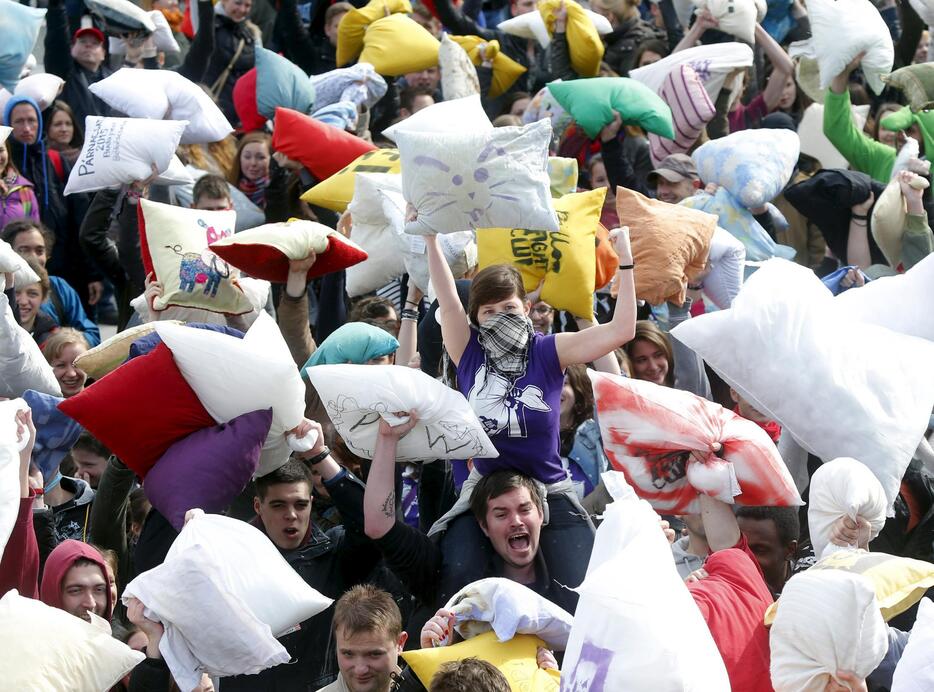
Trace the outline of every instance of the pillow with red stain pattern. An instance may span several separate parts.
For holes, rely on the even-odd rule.
[[[281,107],[276,109],[272,142],[274,150],[300,163],[319,180],[323,180],[333,175],[364,154],[377,148],[374,145],[352,134],[293,110]]]
[[[791,477],[773,442],[761,427],[714,403],[690,393],[645,381],[588,371],[592,381],[603,444],[611,466],[624,474],[628,483],[660,513],[689,514],[699,513],[698,493],[703,493],[725,502],[751,506],[798,506],[803,504]]]

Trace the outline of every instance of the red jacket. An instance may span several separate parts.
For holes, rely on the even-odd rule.
[[[38,589],[39,553],[33,524],[32,507],[35,495],[31,490],[29,497],[21,499],[19,510],[12,532],[0,559],[0,596],[15,588],[22,596],[38,599]]]

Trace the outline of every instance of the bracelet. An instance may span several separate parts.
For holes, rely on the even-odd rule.
[[[309,466],[314,466],[322,461],[330,455],[330,451],[329,447],[325,445],[322,451],[318,454],[304,461]]]
[[[418,311],[410,309],[403,309],[400,314],[402,320],[407,320],[418,321]]]
[[[867,226],[868,224],[866,219],[861,219],[853,217],[855,218],[851,219],[851,223],[855,223],[856,225],[863,226]]]
[[[868,220],[868,215],[860,215],[855,213],[851,213],[851,218],[859,220]]]
[[[416,306],[416,308],[419,304],[419,301],[413,301],[406,299],[405,304],[406,306],[411,305]]]
[[[622,271],[623,270],[630,270],[634,269],[634,264],[629,264],[625,265],[619,265],[618,269]]]

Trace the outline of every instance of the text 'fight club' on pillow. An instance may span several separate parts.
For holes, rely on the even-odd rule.
[[[559,310],[567,310],[584,319],[593,319],[593,295],[596,267],[595,236],[606,193],[606,187],[589,191],[569,194],[553,201],[561,229],[555,232],[531,231],[519,228],[494,228],[478,229],[477,238],[480,268],[496,264],[510,264],[521,272],[526,291],[533,291],[543,279],[542,300]]]
[[[552,132],[549,120],[543,120],[524,127],[504,127],[485,132],[439,133],[396,132],[396,138],[402,159],[402,180],[405,199],[414,209],[416,217],[406,225],[406,232],[417,234],[446,233],[492,227],[521,228],[532,230],[558,231],[559,223],[551,202],[550,181],[547,170],[548,149]]]
[[[139,204],[138,212],[142,260],[146,274],[155,273],[156,278],[162,285],[163,293],[153,301],[156,310],[163,310],[169,306],[192,307],[210,311],[236,315],[251,312],[253,308],[238,281],[239,273],[207,248],[211,243],[233,234],[236,213],[232,211],[205,211],[189,209],[143,200]]]
[[[384,418],[393,425],[401,423],[392,412],[415,411],[419,420],[412,431],[399,441],[396,460],[400,462],[479,457],[497,457],[498,453],[484,431],[480,422],[463,395],[418,370],[396,365],[346,365],[324,365],[306,368],[305,372],[321,399],[331,420],[349,448],[359,456],[371,460],[375,447],[380,418]]]
[[[354,196],[355,180],[358,173],[377,174],[398,174],[401,169],[400,155],[396,149],[376,149],[364,153],[339,171],[312,187],[300,197],[303,201],[341,213],[346,210]]]
[[[95,191],[149,179],[155,173],[165,172],[169,167],[187,122],[179,121],[148,120],[136,118],[118,118],[87,116],[85,123],[85,141],[77,160],[71,170],[64,192],[70,194]]]
[[[394,77],[424,70],[438,65],[440,43],[429,31],[409,17],[402,14],[392,14],[376,20],[367,27],[364,37],[364,46],[359,58],[360,62],[371,63],[378,74]]]
[[[300,163],[319,180],[324,180],[337,173],[364,154],[377,149],[374,145],[354,135],[295,111],[284,108],[277,108],[275,114],[276,127],[273,132],[272,144],[275,150]]]
[[[254,277],[277,283],[285,283],[288,277],[290,260],[304,260],[312,252],[317,253],[316,261],[308,271],[308,279],[344,269],[365,260],[367,255],[360,247],[331,228],[315,222],[297,219],[291,219],[287,222],[268,224],[220,239],[210,244],[209,249],[231,265]]]

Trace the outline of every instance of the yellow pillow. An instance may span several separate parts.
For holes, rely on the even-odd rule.
[[[370,173],[400,173],[401,163],[398,150],[386,148],[370,151],[359,157],[339,171],[307,190],[301,197],[302,201],[342,213],[353,198],[356,174],[361,172]]]
[[[567,10],[566,35],[572,68],[581,77],[596,77],[599,73],[600,63],[604,54],[604,45],[592,21],[582,6],[573,0],[564,0]],[[562,0],[540,0],[538,7],[550,34],[554,35],[555,14]]]
[[[79,355],[75,360],[75,365],[87,374],[89,378],[99,379],[119,367],[128,358],[130,347],[134,341],[147,335],[155,329],[155,323],[148,323],[129,328],[114,335],[93,348]],[[177,324],[183,324],[177,321],[171,322]]]
[[[371,63],[378,74],[394,77],[427,69],[438,65],[440,43],[429,31],[404,14],[394,14],[374,21],[367,27],[363,42],[363,49],[359,57],[359,62]]]
[[[507,679],[513,692],[558,692],[560,678],[557,671],[539,669],[537,665],[537,648],[546,644],[535,635],[519,634],[507,642],[499,642],[494,632],[487,632],[465,641],[449,646],[402,652],[402,657],[409,665],[423,685],[427,688],[438,669],[445,663],[473,657],[486,661],[497,667]]]
[[[606,194],[606,188],[565,195],[553,202],[560,224],[559,231],[551,233],[518,229],[477,229],[479,268],[495,264],[511,264],[520,271],[527,291],[534,290],[544,277],[541,299],[557,309],[566,310],[579,317],[593,320],[593,293],[596,273],[595,236]]]
[[[919,601],[930,587],[934,586],[934,564],[923,561],[880,553],[867,552],[862,550],[844,550],[829,555],[818,561],[810,570],[838,569],[865,576],[873,583],[883,619],[887,621],[905,611]],[[770,626],[774,620],[777,603],[773,603],[765,613],[765,625]]]
[[[577,188],[579,174],[578,167],[578,163],[575,158],[555,157],[549,157],[547,167],[550,180],[551,196],[557,198],[575,192]]]
[[[498,40],[487,41],[477,36],[452,36],[451,38],[465,50],[476,67],[482,63],[480,52],[481,45],[486,44],[486,59],[492,62],[493,77],[488,96],[493,99],[506,92],[527,69],[523,66],[501,52]]]
[[[338,38],[336,52],[336,63],[339,68],[351,62],[360,54],[364,46],[364,37],[368,26],[379,19],[395,13],[410,14],[413,10],[409,0],[372,0],[362,8],[353,8],[342,17],[338,27]]]

